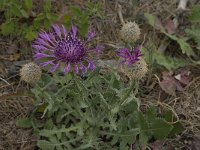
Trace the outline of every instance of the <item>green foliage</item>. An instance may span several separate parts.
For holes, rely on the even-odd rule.
[[[28,128],[32,127],[31,123],[31,119],[27,118],[21,118],[16,121],[16,125],[23,128]]]
[[[194,40],[198,45],[199,47],[200,45],[200,28],[199,27],[195,27],[191,29],[186,29],[186,33],[192,38],[194,39]]]
[[[57,15],[52,12],[52,8],[50,0],[45,1],[42,12],[33,12],[33,1],[31,0],[5,0],[0,3],[0,7],[2,10],[5,17],[5,19],[1,26],[1,34],[6,36],[7,35],[11,35],[15,37],[19,37],[28,41],[30,41],[34,40],[37,36],[38,29],[39,31],[42,25],[46,28],[49,28],[53,22],[54,23],[57,19]],[[31,13],[35,14],[35,16],[31,17]]]
[[[151,14],[145,13],[145,16],[148,21],[150,25],[158,29],[172,40],[176,41],[179,44],[183,54],[186,54],[188,56],[193,56],[196,54],[193,51],[193,50],[190,45],[186,42],[187,38],[182,37],[178,37],[175,35],[171,35],[167,33],[161,23],[157,17]]]
[[[162,139],[168,136],[174,128],[174,126],[167,122],[165,118],[158,118],[157,116],[156,109],[153,107],[148,110],[147,115],[143,114],[139,109],[139,101],[133,92],[136,86],[135,82],[128,86],[122,82],[116,73],[112,73],[102,76],[99,75],[99,69],[95,70],[97,71],[87,74],[86,79],[82,79],[78,76],[74,76],[73,74],[69,74],[66,76],[60,76],[55,73],[52,77],[46,74],[42,75],[42,79],[32,91],[37,99],[36,104],[37,107],[34,112],[35,114],[43,112],[43,115],[46,119],[41,122],[34,117],[30,118],[32,120],[35,131],[41,140],[38,140],[37,144],[40,149],[53,149],[51,150],[60,149],[62,150],[67,149],[113,149],[128,150],[131,144],[138,141],[142,145],[146,145],[151,139]]]
[[[160,65],[165,67],[167,69],[171,71],[177,69],[181,67],[183,67],[189,64],[189,61],[186,59],[176,57],[160,53],[156,50],[156,47],[152,42],[150,46],[149,44],[149,48],[143,48],[142,51],[144,53],[145,59],[150,64],[154,65],[154,63],[156,63]]]
[[[91,0],[88,0],[86,3],[86,11],[88,15],[94,17],[98,17],[102,19],[103,19],[105,14],[103,13],[101,3],[99,2],[95,3],[90,1]]]
[[[191,22],[200,22],[200,5],[196,5],[192,10],[192,12],[189,18]]]
[[[68,21],[68,24],[72,24],[70,23],[73,22],[78,25],[79,25],[79,29],[80,33],[82,36],[86,36],[86,35],[88,31],[89,25],[89,18],[88,14],[77,7],[73,6],[72,5],[71,10],[74,15],[71,20]]]

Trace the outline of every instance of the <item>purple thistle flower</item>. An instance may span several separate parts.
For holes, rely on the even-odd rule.
[[[133,65],[135,62],[139,61],[141,56],[143,56],[143,54],[141,54],[140,47],[141,46],[137,46],[134,50],[130,50],[127,48],[123,48],[118,50],[118,57],[119,55],[122,59],[123,60],[119,63],[122,64],[127,64],[129,66]]]
[[[95,48],[90,49],[88,45],[89,42],[94,38],[95,34],[95,32],[91,31],[88,32],[88,35],[86,39],[80,39],[78,36],[78,32],[76,27],[72,25],[71,31],[67,33],[66,27],[65,29],[64,25],[59,26],[57,25],[53,25],[52,28],[53,28],[53,32],[43,32],[39,33],[39,36],[33,44],[32,46],[35,50],[34,59],[44,61],[39,64],[43,67],[47,66],[51,66],[49,70],[49,72],[53,72],[55,71],[64,64],[64,68],[62,68],[63,73],[68,73],[72,71],[73,71],[77,74],[80,73],[85,74],[88,70],[88,69],[93,71],[96,68],[93,60],[92,60],[88,57],[90,53],[91,54],[98,53],[102,51],[104,47],[102,46],[98,46]]]

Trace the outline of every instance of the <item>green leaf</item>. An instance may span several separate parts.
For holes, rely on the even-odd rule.
[[[158,64],[163,66],[167,68],[169,70],[174,70],[179,68],[182,67],[186,66],[186,65],[190,63],[188,61],[184,59],[178,58],[171,56],[166,56],[162,54],[157,54],[159,53],[155,54],[153,55],[155,55],[155,59]]]
[[[143,146],[147,145],[149,140],[149,137],[144,133],[146,132],[143,132],[139,134],[139,143]]]
[[[11,7],[10,12],[11,12],[13,16],[22,17],[22,14],[20,10],[21,10],[20,6],[17,5],[13,3]]]
[[[29,41],[31,41],[35,39],[38,35],[36,32],[30,30],[26,33],[25,38]]]
[[[82,14],[82,12],[78,7],[72,6],[71,5],[70,10],[77,16],[81,16]]]
[[[42,136],[48,137],[54,134],[59,134],[63,132],[69,132],[75,130],[76,130],[80,127],[78,126],[74,126],[76,127],[71,127],[62,129],[50,130],[44,129],[40,131],[39,135]]]
[[[20,12],[22,17],[23,16],[25,18],[29,18],[29,16],[27,12],[25,10],[21,9]]]
[[[145,17],[146,17],[150,25],[156,28],[161,30],[161,32],[162,32],[166,35],[171,39],[175,41],[179,44],[183,54],[186,54],[188,56],[194,56],[195,54],[192,48],[191,47],[186,41],[183,37],[178,38],[177,36],[173,35],[171,35],[166,32],[165,31],[158,19],[157,17],[151,14],[145,13]]]
[[[200,5],[196,5],[192,10],[192,12],[190,16],[189,17],[190,21],[193,22],[200,22]]]
[[[183,126],[180,122],[177,122],[177,118],[176,118],[171,110],[167,110],[169,111],[166,111],[164,117],[166,121],[172,124],[173,128],[169,134],[168,136],[171,137],[173,137],[177,134],[182,133],[180,132],[184,131],[185,128]]]
[[[50,20],[46,19],[44,21],[44,25],[46,29],[49,29],[51,26],[52,22]]]
[[[158,19],[157,17],[151,14],[147,13],[144,14],[144,15],[148,21],[150,25],[154,27],[156,22]]]
[[[4,8],[6,4],[6,0],[0,0],[0,8],[3,9]]]
[[[168,136],[171,131],[173,128],[174,127],[162,119],[157,119],[153,121],[150,128],[148,130],[152,131],[153,136],[157,139],[163,139]]]
[[[179,38],[174,35],[171,35],[165,32],[164,33],[173,40],[177,42],[179,44],[183,54],[186,54],[188,56],[194,56],[195,54],[193,50],[190,45],[186,42],[186,40],[182,37]]]
[[[194,56],[195,54],[193,50],[189,44],[184,40],[181,38],[176,41],[179,43],[179,44],[181,48],[183,54],[186,54],[188,56]]]
[[[29,11],[31,9],[33,5],[33,1],[31,0],[25,0],[25,6]]]
[[[173,137],[178,134],[182,133],[185,129],[183,125],[179,122],[177,122],[173,124],[173,129],[171,131],[168,136],[171,137]]]
[[[44,12],[47,12],[45,13],[50,12],[51,12],[52,5],[51,4],[51,0],[46,0],[44,6]]]
[[[40,140],[37,142],[37,146],[42,150],[54,150],[55,148],[54,144],[53,144],[48,141],[44,140]]]
[[[13,21],[11,20],[9,20],[7,21],[1,25],[1,32],[3,35],[7,35],[14,32],[14,28],[15,26]]]
[[[151,14],[147,13],[144,14],[145,18],[149,21],[148,22],[151,26],[164,32],[164,29],[159,19],[155,16]]]
[[[16,121],[16,125],[23,128],[30,128],[32,126],[30,118],[21,118]]]
[[[187,29],[185,30],[187,34],[193,38],[198,45],[200,45],[200,29],[199,28],[195,28],[193,29]]]
[[[152,106],[148,109],[147,114],[147,119],[149,122],[153,122],[156,118],[157,116],[155,115],[157,115],[155,106]]]

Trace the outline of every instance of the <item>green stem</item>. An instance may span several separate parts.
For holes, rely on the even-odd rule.
[[[127,99],[130,95],[133,90],[134,86],[135,88],[136,81],[134,81],[136,80],[132,81],[131,86],[127,93],[126,92],[126,96],[125,94],[121,101],[121,104],[119,105],[124,105],[125,104]]]
[[[72,75],[72,78],[78,90],[81,94],[82,96],[82,90],[79,85],[77,81],[78,81],[78,77],[77,79],[76,74],[75,76],[73,72],[71,75]]]

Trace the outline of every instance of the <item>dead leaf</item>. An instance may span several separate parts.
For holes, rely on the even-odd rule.
[[[176,32],[177,26],[174,21],[173,19],[169,19],[167,20],[163,23],[165,30],[166,28],[167,33],[172,34],[174,34]]]
[[[174,75],[175,79],[176,79],[181,83],[185,85],[188,85],[190,83],[189,76],[191,72],[189,71],[182,71],[182,72],[175,76]]]
[[[192,142],[191,147],[192,150],[200,150],[200,136],[195,136]]]
[[[156,140],[153,144],[152,142],[152,146],[153,150],[161,150],[163,147],[164,141],[160,140]]]
[[[159,83],[159,84],[163,91],[164,91],[170,95],[175,95],[175,92],[178,91],[183,91],[183,87],[182,86],[179,82],[179,81],[175,79],[171,72],[163,72],[163,78],[162,76],[163,80],[160,82]]]

